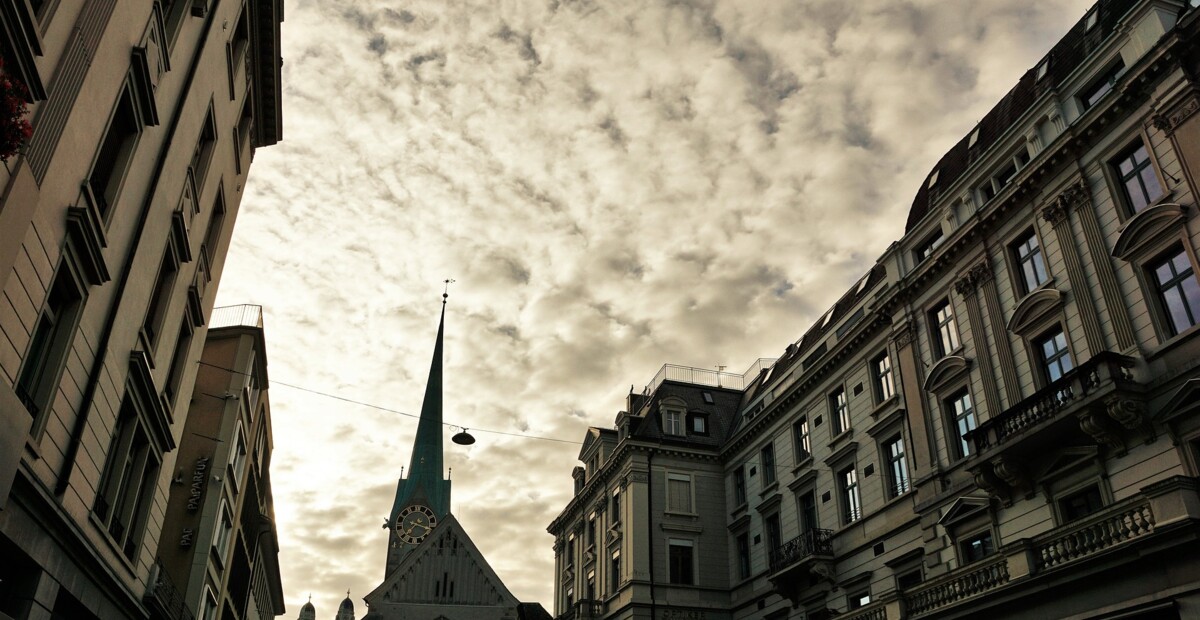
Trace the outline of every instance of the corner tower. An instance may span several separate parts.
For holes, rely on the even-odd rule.
[[[445,308],[448,295],[444,293],[434,351],[407,476],[399,479],[394,502],[386,526],[390,530],[385,577],[393,572],[406,556],[421,543],[434,527],[450,513],[451,481],[443,478],[442,409],[442,375]]]

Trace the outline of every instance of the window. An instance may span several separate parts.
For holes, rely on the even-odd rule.
[[[896,497],[905,493],[909,490],[910,486],[905,457],[904,445],[902,436],[898,434],[885,442],[884,447],[884,452],[888,465],[889,497]]]
[[[809,491],[802,494],[799,499],[799,509],[800,531],[805,532],[818,529],[819,525],[818,522],[815,495],[815,491]]]
[[[1025,236],[1012,246],[1012,251],[1017,263],[1023,293],[1028,293],[1036,289],[1043,283],[1049,280],[1043,256],[1036,233],[1030,229]]]
[[[193,174],[197,188],[201,188],[206,177],[209,166],[211,162],[217,136],[215,126],[212,109],[210,108],[201,127],[200,133],[189,164]]]
[[[595,570],[588,570],[586,577],[586,598],[589,600],[596,600],[596,587]]]
[[[749,577],[751,573],[749,537],[747,533],[742,533],[736,538],[738,575],[739,579],[745,579]]]
[[[952,414],[951,427],[956,430],[952,434],[957,438],[955,449],[958,457],[963,458],[971,454],[971,445],[963,436],[976,428],[977,423],[969,392],[963,390],[950,398],[947,403],[947,407]]]
[[[766,538],[767,548],[770,554],[774,555],[782,547],[782,535],[779,514],[775,513],[764,518],[764,531]]]
[[[960,544],[960,549],[963,565],[969,564],[987,557],[993,554],[995,550],[992,534],[990,530],[986,530],[965,538]]]
[[[806,416],[803,416],[793,424],[795,456],[796,463],[800,463],[811,456],[810,433],[808,421]]]
[[[690,425],[690,430],[692,434],[703,435],[708,435],[707,415],[698,414],[689,414]]]
[[[932,330],[936,335],[934,339],[934,351],[939,358],[947,355],[956,350],[960,345],[959,337],[955,319],[950,301],[947,299],[930,311],[930,319]]]
[[[692,540],[674,539],[669,539],[669,580],[671,584],[686,585],[694,585],[694,546]]]
[[[222,498],[218,519],[217,528],[213,538],[212,549],[221,564],[225,565],[226,554],[233,527],[229,509],[226,501]]]
[[[843,470],[839,473],[838,478],[841,494],[843,514],[843,523],[848,524],[858,520],[862,515],[856,468],[852,466]]]
[[[217,254],[217,248],[223,229],[223,223],[225,212],[224,200],[221,191],[218,191],[210,217],[205,234],[204,245],[211,272],[211,267]]]
[[[1063,376],[1073,368],[1072,362],[1065,335],[1060,326],[1055,328],[1034,342],[1041,358],[1046,379],[1050,382],[1054,382]]]
[[[848,606],[851,610],[860,608],[870,604],[871,600],[869,590],[862,590],[848,595],[847,600]]]
[[[835,435],[850,429],[850,420],[846,393],[844,387],[840,387],[829,395],[829,402],[831,417],[833,424],[833,431]]]
[[[620,523],[621,519],[620,489],[615,489],[612,494],[610,515],[611,523],[615,524]]]
[[[572,609],[574,604],[574,591],[573,586],[568,586],[565,592],[566,608],[568,609]]]
[[[1149,269],[1156,291],[1156,299],[1164,318],[1169,335],[1174,336],[1194,326],[1200,318],[1200,287],[1188,256],[1182,248],[1177,246],[1151,263]]]
[[[218,605],[217,598],[211,586],[205,585],[205,595],[203,607],[200,616],[200,620],[215,620],[217,615]]]
[[[923,579],[921,568],[919,567],[900,574],[896,578],[897,589],[904,590],[914,587],[922,583]]]
[[[160,465],[158,455],[153,451],[147,435],[141,425],[135,406],[127,395],[121,407],[93,512],[128,559],[135,560],[140,539],[154,494]]]
[[[739,506],[747,502],[745,472],[744,466],[739,466],[733,471],[734,485],[734,494],[735,504]]]
[[[763,477],[762,482],[764,487],[773,484],[776,480],[775,461],[774,456],[773,443],[768,443],[760,450],[761,464],[763,472]]]
[[[1064,523],[1068,523],[1090,515],[1100,510],[1105,505],[1098,485],[1092,485],[1064,497],[1058,501],[1061,516]]]
[[[667,511],[671,512],[688,514],[692,514],[692,499],[691,494],[692,488],[690,475],[682,474],[668,474],[667,479]]]
[[[923,240],[914,250],[914,255],[915,263],[920,263],[931,256],[935,249],[942,244],[944,238],[941,230],[939,229]]]
[[[1123,197],[1131,211],[1137,213],[1160,198],[1164,192],[1154,169],[1147,150],[1143,142],[1139,140],[1111,162],[1122,189]]]
[[[125,173],[131,162],[139,130],[136,113],[130,91],[126,88],[121,91],[114,111],[87,180],[89,186],[101,219],[107,223],[111,212],[111,207],[116,201]]]
[[[188,321],[182,321],[176,343],[168,373],[164,394],[171,405],[175,406],[175,401],[178,394],[191,344],[192,328]]]
[[[888,400],[895,394],[894,381],[891,362],[888,353],[885,351],[872,361],[872,372],[874,380],[876,402],[881,403]]]
[[[683,412],[666,408],[663,412],[663,432],[670,435],[684,435],[683,418]]]
[[[150,347],[156,347],[158,340],[158,335],[163,325],[170,297],[178,270],[178,266],[172,249],[169,245],[164,252],[142,327]]]
[[[615,594],[618,590],[621,582],[621,574],[620,549],[613,551],[611,555],[610,573],[609,577],[610,581],[610,592]]]
[[[594,546],[596,542],[596,523],[594,515],[593,517],[589,518],[587,527],[586,544],[589,548]]]
[[[1090,109],[1106,95],[1111,92],[1117,79],[1124,69],[1123,62],[1119,57],[1115,63],[1105,70],[1091,83],[1081,91],[1079,97],[1084,110]]]
[[[36,418],[50,405],[68,356],[84,300],[81,286],[75,279],[65,261],[60,264],[30,338],[29,348],[22,361],[14,391],[31,415]]]

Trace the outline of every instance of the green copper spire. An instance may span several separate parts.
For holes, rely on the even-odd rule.
[[[387,564],[387,575],[397,566],[402,558],[414,547],[427,529],[399,523],[402,510],[411,515],[414,510],[430,515],[428,519],[435,521],[442,519],[450,512],[450,497],[451,481],[443,478],[442,371],[443,361],[443,345],[446,301],[448,295],[444,293],[435,346],[422,407],[407,475],[398,480],[395,500],[385,527],[391,528]]]

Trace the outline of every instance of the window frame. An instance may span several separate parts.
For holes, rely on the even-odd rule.
[[[1010,261],[1010,272],[1018,294],[1017,301],[1038,289],[1053,279],[1049,270],[1049,266],[1040,233],[1036,226],[1032,225],[1011,240],[1008,245],[1008,254]],[[1025,266],[1027,262],[1034,263],[1033,271],[1036,278],[1037,266],[1040,265],[1043,277],[1035,282],[1031,282],[1026,276]],[[1022,250],[1026,248],[1032,240],[1034,247],[1028,254],[1022,254]]]
[[[1074,354],[1071,339],[1061,323],[1056,322],[1029,340],[1031,351],[1030,359],[1037,361],[1037,371],[1035,375],[1039,378],[1040,387],[1044,387],[1070,373],[1076,367]],[[1055,344],[1054,354],[1048,356],[1046,350],[1046,344]],[[1059,337],[1062,341],[1062,348],[1058,348]],[[1067,368],[1062,363],[1065,358]],[[1057,367],[1058,377],[1054,376]]]
[[[844,384],[841,384],[828,393],[827,399],[833,436],[836,437],[852,429],[852,422],[849,410],[848,401],[848,395]]]
[[[745,505],[748,501],[746,473],[744,464],[735,468],[733,472],[734,507]]]
[[[111,220],[133,162],[142,133],[143,125],[132,87],[127,81],[121,88],[111,108],[107,122],[89,166],[87,175],[83,183],[102,226],[106,230]],[[121,137],[116,143],[110,144],[110,135],[119,121],[123,125]],[[106,176],[102,185],[96,185],[97,165],[109,165],[108,171],[100,176]]]
[[[957,321],[957,316],[950,296],[945,296],[927,310],[926,315],[929,324],[931,345],[935,361],[951,355],[963,348],[961,333]],[[940,318],[941,312],[946,311],[946,318]]]
[[[1171,194],[1163,180],[1163,175],[1156,155],[1151,146],[1151,142],[1143,133],[1138,133],[1133,139],[1129,140],[1106,161],[1105,170],[1111,175],[1114,201],[1121,205],[1120,213],[1123,219],[1129,218],[1167,199]],[[1129,189],[1128,182],[1137,179],[1145,204],[1139,207]],[[1143,172],[1148,170],[1159,190],[1158,196],[1150,196]],[[1120,166],[1128,161],[1132,161],[1133,169],[1128,173],[1123,173]],[[1139,163],[1135,158],[1138,151],[1144,151],[1146,159]]]
[[[708,414],[696,412],[689,412],[686,416],[687,426],[686,430],[689,435],[710,436]],[[700,428],[697,428],[697,422]]]
[[[896,396],[895,381],[895,370],[890,357],[890,351],[885,348],[882,352],[876,355],[870,362],[870,366],[875,403],[879,405],[884,403]],[[886,362],[886,368],[881,364]]]
[[[734,543],[738,581],[749,579],[752,575],[751,550],[749,536],[748,532],[741,532],[735,538]]]
[[[903,495],[912,490],[911,478],[907,458],[907,453],[903,433],[898,431],[889,436],[880,444],[881,462],[887,464],[885,479],[887,499],[894,499]],[[899,443],[899,454],[895,453],[891,448]]]
[[[1191,271],[1192,278],[1200,285],[1200,270],[1190,244],[1181,241],[1167,245],[1166,249],[1156,252],[1140,266],[1140,274],[1144,282],[1144,290],[1151,291],[1147,297],[1156,330],[1159,334],[1161,342],[1171,341],[1193,331],[1200,322],[1200,307],[1193,308],[1184,300],[1186,309],[1191,311],[1194,322],[1180,331],[1175,324],[1167,302],[1164,297],[1163,290],[1156,273],[1158,268],[1173,263],[1181,256],[1185,259]],[[1177,271],[1171,281],[1185,281]]]
[[[801,416],[792,424],[794,455],[795,463],[799,464],[812,458],[811,443],[811,429],[809,425],[807,414]]]
[[[661,410],[662,432],[666,435],[676,437],[683,437],[687,435],[686,420],[686,413],[683,409],[679,409],[672,407],[665,407]]]
[[[996,542],[996,535],[990,524],[983,528],[972,530],[967,534],[956,537],[955,544],[960,566],[967,566],[984,560],[997,554],[999,547]],[[973,543],[976,539],[983,540],[985,536],[990,548],[985,547],[983,553],[977,557],[971,557],[968,545]]]
[[[698,555],[696,551],[696,543],[695,539],[668,537],[666,541],[667,545],[668,579],[669,584],[674,585],[699,586],[696,562]],[[676,573],[676,559],[673,552],[673,548],[688,549],[689,560],[686,575]],[[682,580],[683,576],[687,577],[686,581]]]
[[[114,544],[119,555],[129,562],[136,562],[158,486],[157,482],[162,466],[162,456],[148,430],[139,406],[128,390],[121,402],[91,510],[97,525]],[[130,484],[136,484],[132,496]]]
[[[864,515],[862,506],[861,485],[856,463],[852,462],[848,466],[838,470],[836,482],[839,502],[840,522],[842,526],[850,525],[862,519]],[[847,474],[852,474],[848,479]]]
[[[1117,81],[1122,77],[1126,69],[1123,58],[1119,55],[1106,63],[1105,67],[1101,70],[1078,91],[1075,97],[1078,103],[1081,115],[1094,108],[1113,91]]]
[[[686,473],[675,471],[666,471],[665,476],[665,513],[672,514],[691,515],[695,515],[695,491],[694,478],[690,473]],[[672,500],[671,481],[680,482],[687,482],[688,487],[687,506],[687,510],[677,510],[672,507]]]
[[[774,449],[774,441],[770,440],[760,448],[759,454],[762,473],[761,483],[763,488],[767,488],[777,483],[777,468]]]
[[[68,246],[59,262],[38,310],[38,314],[16,374],[12,388],[33,420],[30,432],[35,438],[41,435],[59,389],[66,366],[71,354],[88,297],[88,288],[74,264],[73,253]],[[64,303],[56,309],[49,307],[57,294]],[[46,334],[40,339],[38,333]]]
[[[947,428],[947,441],[954,444],[954,449],[947,452],[954,463],[974,455],[972,443],[961,436],[966,433],[960,433],[962,420],[969,418],[967,433],[978,427],[979,421],[974,398],[969,387],[965,386],[954,391],[941,402],[945,413],[943,418]],[[965,411],[959,411],[957,405],[965,398],[968,405]]]

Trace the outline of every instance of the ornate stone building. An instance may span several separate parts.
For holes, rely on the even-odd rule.
[[[921,183],[901,239],[779,358],[736,376],[667,367],[618,416],[615,429],[589,429],[575,475],[576,495],[548,530],[556,537],[556,612],[560,618],[818,618],[872,619],[989,617],[1174,619],[1200,617],[1200,265],[1200,227],[1193,216],[1200,169],[1200,3],[1157,0],[1100,0],[966,137],[953,146]]]
[[[162,540],[164,514],[200,355],[233,226],[255,149],[276,143],[282,135],[279,36],[283,12],[282,0],[7,0],[0,4],[0,51],[8,77],[28,85],[32,135],[24,149],[0,168],[0,443],[0,618],[184,618],[194,613],[180,605],[183,584],[170,584],[158,558],[161,544],[177,544]]]

